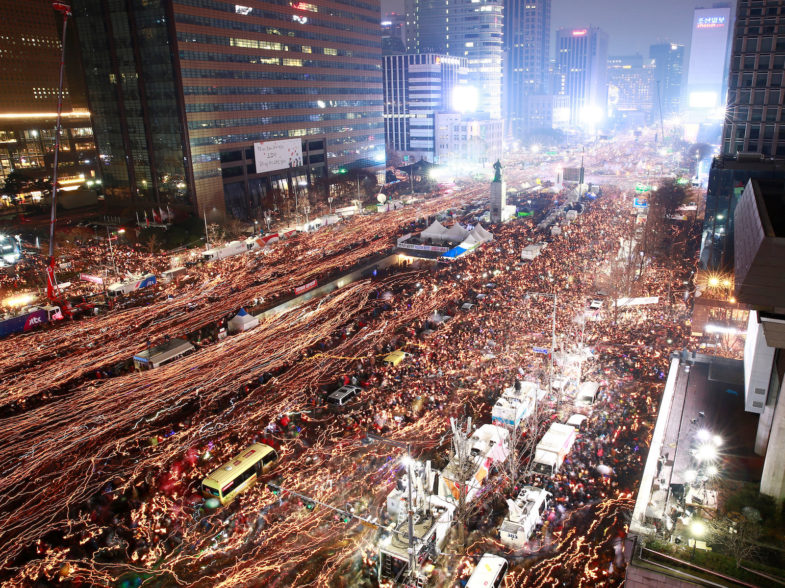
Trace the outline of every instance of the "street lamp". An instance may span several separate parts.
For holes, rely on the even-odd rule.
[[[106,226],[107,232],[107,237],[109,245],[110,254],[114,270],[115,275],[119,280],[119,277],[116,264],[113,250],[112,245],[112,238],[109,229],[109,225]],[[119,234],[125,233],[125,229],[121,228],[116,232]]]
[[[706,531],[705,525],[701,520],[696,520],[691,523],[690,528],[690,532],[692,536],[693,546],[690,558],[690,561],[693,561],[696,549],[697,541],[699,538],[703,537]]]
[[[329,208],[329,214],[332,215],[332,204],[334,200],[334,198],[333,196],[329,196],[327,199]]]
[[[548,296],[553,298],[552,323],[552,337],[550,353],[549,378],[548,386],[549,394],[552,389],[553,371],[553,355],[555,351],[556,340],[555,342],[556,321],[557,293],[528,292],[527,294],[542,296]],[[562,400],[562,391],[560,388],[558,404],[560,408]]]

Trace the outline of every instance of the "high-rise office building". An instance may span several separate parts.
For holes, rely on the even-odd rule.
[[[404,14],[392,13],[387,13],[384,17],[381,23],[382,31],[382,50],[383,54],[399,53],[406,53],[406,44],[408,36],[406,22],[406,17]]]
[[[89,94],[97,129],[97,142],[105,168],[105,183],[128,189],[132,198],[143,192],[147,197],[189,200],[196,210],[221,215],[225,212],[243,218],[259,216],[264,208],[273,208],[281,194],[291,195],[338,168],[357,167],[379,172],[384,162],[380,8],[379,0],[337,0],[328,7],[304,2],[285,4],[247,0],[242,5],[221,0],[155,0],[108,3],[98,0],[85,0],[76,6],[75,15],[87,71]],[[293,198],[280,203],[288,207]]]
[[[384,56],[384,112],[386,145],[389,154],[402,162],[422,159],[435,163],[435,113],[451,110],[453,94],[466,86],[467,58],[430,54],[398,54]]]
[[[676,43],[663,43],[650,46],[649,58],[653,61],[653,73],[656,93],[655,98],[658,103],[656,108],[658,116],[661,105],[661,113],[664,118],[679,114],[681,107],[681,95],[683,74],[684,46]]]
[[[62,34],[62,18],[47,0],[32,0],[21,2],[1,0],[0,11],[6,16],[0,20],[0,113],[0,187],[11,172],[15,170],[31,180],[50,178],[52,174]],[[72,31],[67,40],[67,64],[64,85],[59,184],[68,190],[99,182],[90,116],[85,98],[80,65]],[[14,195],[21,201],[40,198],[40,193]],[[2,203],[11,204],[9,195]]]
[[[639,54],[627,56],[613,56],[608,58],[608,68],[609,116],[618,128],[645,125],[651,120],[656,99],[656,91],[653,75],[653,67],[648,63],[644,63],[643,57]]]
[[[722,155],[713,162],[709,177],[701,254],[701,264],[704,268],[731,271],[735,261],[734,243],[735,233],[734,217],[736,206],[749,180],[774,181],[785,180],[785,112],[782,105],[785,100],[782,84],[785,67],[785,36],[777,31],[785,25],[785,0],[770,0],[762,4],[745,0],[740,0],[737,5],[730,61],[728,103],[722,134]]]
[[[409,0],[406,5],[407,9],[407,22],[409,22],[409,10],[413,16],[408,28],[413,31],[410,35],[411,45],[407,48],[410,53],[423,53],[446,54],[448,44],[449,8],[450,0]]]
[[[570,101],[570,124],[593,132],[604,124],[607,114],[607,52],[608,38],[605,32],[595,27],[577,29],[558,29],[556,41],[556,67],[558,87],[554,89],[556,93],[568,96]]]
[[[726,123],[723,131],[722,148],[724,154],[731,155],[738,153],[758,153],[779,158],[785,158],[785,91],[783,87],[783,74],[785,70],[785,1],[752,2],[748,0],[738,1],[730,67]]]
[[[514,137],[521,138],[530,130],[552,126],[549,117],[534,114],[541,111],[541,105],[552,104],[552,100],[544,98],[548,88],[548,71],[550,48],[550,30],[551,0],[507,0],[504,9],[504,72],[505,120]]]
[[[409,47],[410,52],[446,54],[457,57],[464,57],[468,60],[469,82],[477,91],[477,101],[476,110],[488,113],[493,119],[501,117],[503,32],[503,0],[418,0],[412,5],[415,15],[416,41],[414,51]]]
[[[470,82],[477,88],[477,110],[488,113],[492,119],[501,118],[503,33],[503,0],[452,0],[449,4],[447,50],[447,54],[467,58]]]
[[[687,105],[681,111],[686,114],[687,123],[700,124],[716,118],[716,112],[725,105],[725,82],[729,36],[731,21],[731,10],[726,4],[711,8],[698,8],[694,11],[687,83]]]

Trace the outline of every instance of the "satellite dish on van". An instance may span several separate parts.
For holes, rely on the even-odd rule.
[[[379,204],[383,204],[386,202],[387,198],[387,196],[382,193],[379,193],[377,196],[377,200]]]

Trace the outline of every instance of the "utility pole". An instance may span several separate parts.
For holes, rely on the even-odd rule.
[[[661,130],[661,134],[662,140],[664,143],[665,137],[664,128],[662,107],[662,103],[660,91],[660,82],[658,79],[656,83],[657,91],[657,95],[659,110],[659,115]]]
[[[412,489],[413,483],[411,449],[411,443],[393,440],[371,433],[365,435],[370,439],[396,447],[406,449],[406,464],[408,480],[407,483],[407,495],[408,538],[409,576],[414,583],[416,580],[417,575],[416,566],[417,560],[415,552],[414,519]]]
[[[117,269],[115,258],[112,245],[112,238],[109,229],[109,225],[106,226],[107,232],[107,238],[109,245],[110,254],[115,275],[119,280],[119,275]],[[125,233],[124,229],[119,229],[117,233]]]
[[[203,210],[204,219],[205,233],[206,251],[210,249],[209,235],[207,222],[206,215],[206,210]]]
[[[556,340],[556,318],[557,298],[557,294],[552,294],[553,298],[552,325],[552,335],[550,359],[550,375],[549,377],[551,381],[548,385],[552,385],[553,373],[553,358],[555,350]],[[560,388],[559,394],[558,405],[560,408],[562,401],[563,388]]]

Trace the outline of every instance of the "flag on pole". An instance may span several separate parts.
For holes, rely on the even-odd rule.
[[[173,214],[168,204],[167,205],[167,218],[169,222],[172,222],[174,218]]]
[[[162,222],[160,216],[159,217],[154,208],[153,210],[152,208],[151,212],[155,223],[160,223]]]
[[[159,209],[160,217],[162,222],[168,220],[166,214],[160,206],[159,205]]]
[[[149,220],[147,214],[146,209],[142,212],[144,212],[144,218],[146,227],[149,227]]]
[[[138,211],[135,211],[136,218],[137,222],[137,226],[141,226],[140,223],[139,217],[138,215]]]

